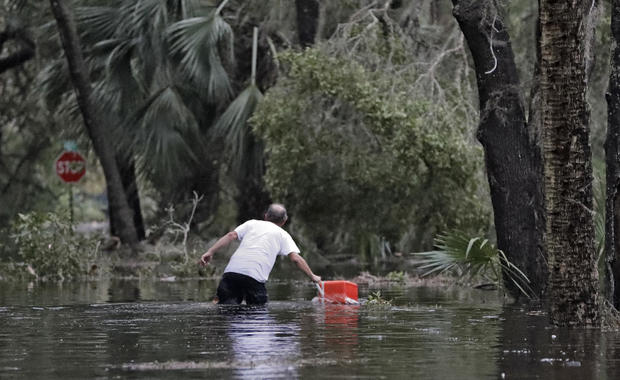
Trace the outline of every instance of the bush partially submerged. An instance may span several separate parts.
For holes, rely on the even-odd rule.
[[[90,257],[94,255],[97,247],[95,239],[74,233],[67,219],[53,213],[38,213],[34,212],[27,214],[19,214],[11,229],[11,237],[16,249],[18,265],[24,275],[43,279],[62,280],[76,277],[87,274],[89,267]]]

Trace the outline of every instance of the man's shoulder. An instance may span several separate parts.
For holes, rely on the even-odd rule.
[[[271,222],[263,220],[251,219],[242,224],[242,226],[254,229],[254,228],[263,230],[276,231],[285,231],[281,228],[275,224]]]

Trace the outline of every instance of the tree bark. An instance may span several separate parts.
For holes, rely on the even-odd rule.
[[[247,170],[247,173],[236,181],[237,188],[239,192],[235,199],[238,207],[237,222],[242,223],[250,219],[257,219],[262,220],[268,207],[272,202],[270,195],[266,189],[264,181],[264,168],[263,173],[259,174],[251,170]],[[251,133],[246,137],[250,146],[247,150],[254,150],[257,143],[255,135]],[[260,144],[262,152],[265,148]]]
[[[248,178],[247,180],[243,180],[238,184],[239,194],[236,198],[238,210],[237,220],[239,224],[251,219],[257,219],[261,220],[264,218],[264,214],[271,202],[269,195],[265,190],[265,186],[262,182],[258,183],[256,178]]]
[[[592,180],[591,153],[589,143],[589,112],[587,107],[586,90],[585,24],[590,2],[559,0],[541,0],[539,9],[541,66],[540,88],[542,113],[545,205],[546,218],[545,231],[545,244],[549,265],[549,296],[552,322],[558,325],[585,325],[598,326],[600,322],[598,299],[598,277],[594,244],[594,233],[592,209]]]
[[[509,35],[504,26],[497,1],[453,0],[453,13],[464,35],[472,55],[475,67],[480,105],[480,122],[477,135],[484,149],[487,172],[493,208],[498,247],[507,255],[508,260],[521,269],[528,277],[535,296],[542,297],[545,293],[548,275],[545,256],[542,249],[543,211],[541,179],[542,169],[540,150],[535,141],[531,138],[519,92],[520,85]],[[519,297],[521,291],[504,275],[506,286],[512,295]]]
[[[127,199],[128,204],[132,211],[133,217],[133,221],[139,241],[145,240],[145,230],[144,221],[142,216],[141,207],[136,178],[136,173],[135,164],[132,159],[126,160],[122,157],[117,155],[116,160],[120,173],[123,186]],[[110,228],[111,234],[117,236],[118,234],[119,216],[115,214],[110,209]]]
[[[70,74],[76,94],[76,99],[83,117],[86,131],[92,142],[95,151],[100,160],[105,175],[110,213],[118,216],[118,236],[122,242],[133,247],[139,241],[133,222],[133,218],[124,192],[120,173],[116,163],[114,149],[107,139],[103,125],[92,102],[92,89],[90,85],[89,76],[80,47],[73,15],[62,0],[50,0],[51,9],[55,18],[69,67]]]
[[[606,279],[604,287],[607,299],[618,309],[620,308],[620,262],[618,258],[618,250],[620,246],[620,125],[620,0],[612,0],[611,28],[612,40],[614,44],[611,55],[611,70],[608,89],[606,96],[608,107],[608,126],[605,144],[606,160],[606,211],[605,234]]]
[[[300,45],[304,48],[314,44],[318,26],[319,14],[319,0],[296,0],[297,25],[298,37]]]

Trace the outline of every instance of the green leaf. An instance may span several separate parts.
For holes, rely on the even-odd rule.
[[[438,236],[434,241],[438,250],[414,253],[413,255],[419,257],[418,265],[420,269],[427,270],[422,274],[425,276],[453,271],[459,275],[471,278],[475,276],[489,276],[489,272],[499,288],[503,287],[502,274],[508,278],[522,293],[529,298],[533,297],[533,292],[529,285],[529,279],[520,269],[510,262],[502,251],[496,248],[486,240],[478,237],[469,238],[462,231],[452,231]]]

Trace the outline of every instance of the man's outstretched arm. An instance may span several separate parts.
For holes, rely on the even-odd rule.
[[[230,231],[225,235],[221,237],[217,242],[202,255],[199,264],[204,266],[208,264],[217,250],[221,248],[226,246],[232,242],[238,239],[238,235],[236,231]]]
[[[310,268],[305,260],[298,254],[294,252],[291,252],[288,256],[292,262],[296,264],[296,266],[308,276],[312,281],[316,283],[320,283],[321,281],[321,277],[314,274]]]

